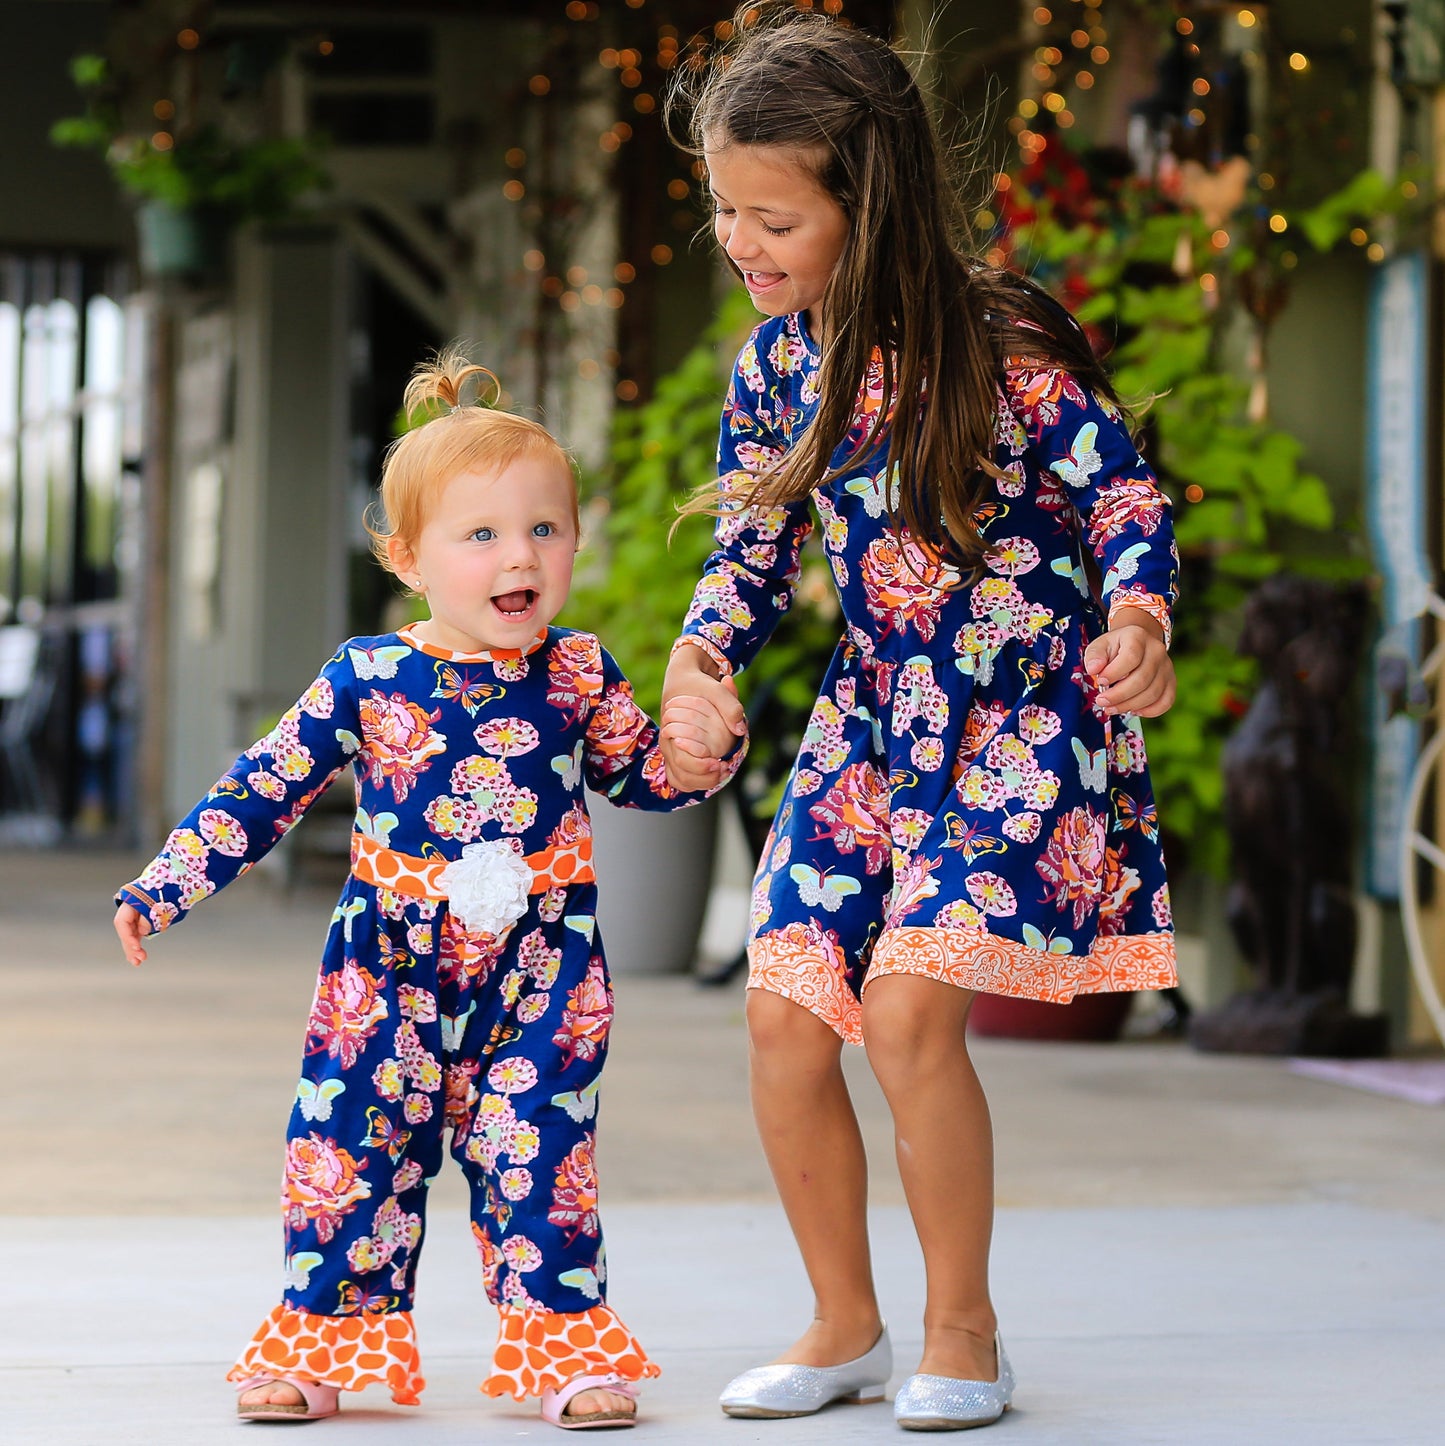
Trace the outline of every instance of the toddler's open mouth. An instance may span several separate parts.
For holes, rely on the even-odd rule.
[[[521,589],[492,597],[493,605],[503,617],[510,621],[524,621],[534,609],[538,596],[537,591],[530,589]]]

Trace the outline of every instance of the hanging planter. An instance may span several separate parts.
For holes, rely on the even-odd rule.
[[[302,196],[325,185],[328,178],[317,162],[311,142],[303,139],[238,140],[218,123],[193,124],[147,133],[124,129],[118,87],[103,56],[81,55],[71,62],[71,76],[86,99],[86,114],[57,121],[50,131],[52,144],[101,152],[118,186],[137,202],[136,219],[139,260],[144,273],[153,277],[195,277],[218,273],[224,266],[230,229],[248,219],[275,220],[287,215]]]
[[[213,275],[223,270],[227,255],[231,223],[225,212],[209,207],[178,208],[160,199],[141,203],[135,213],[139,262],[144,275],[157,279]]]

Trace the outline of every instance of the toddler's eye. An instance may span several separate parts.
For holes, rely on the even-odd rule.
[[[532,530],[534,536],[545,538],[554,534],[556,530],[552,523],[539,523],[534,526]]]
[[[471,535],[472,540],[483,542],[487,542],[492,541],[495,535],[492,529],[486,527],[482,527],[475,530]]]

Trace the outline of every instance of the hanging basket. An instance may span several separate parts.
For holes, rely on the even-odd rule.
[[[162,201],[147,201],[136,210],[136,221],[139,259],[142,272],[151,278],[194,277],[214,274],[222,270],[226,259],[231,221],[225,213],[210,207],[176,208]]]

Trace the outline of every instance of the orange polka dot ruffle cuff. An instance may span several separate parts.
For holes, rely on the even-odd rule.
[[[658,1376],[659,1368],[648,1359],[637,1341],[608,1306],[599,1305],[579,1314],[556,1313],[530,1308],[519,1309],[502,1303],[499,1307],[500,1329],[490,1375],[479,1388],[488,1396],[510,1395],[519,1400],[540,1395],[544,1389],[556,1389],[578,1375],[613,1374],[632,1381]]]
[[[385,1384],[398,1405],[417,1405],[424,1385],[411,1312],[334,1317],[305,1313],[280,1304],[267,1317],[226,1379],[237,1383],[259,1376],[300,1376],[341,1389],[356,1391],[373,1384]]]

